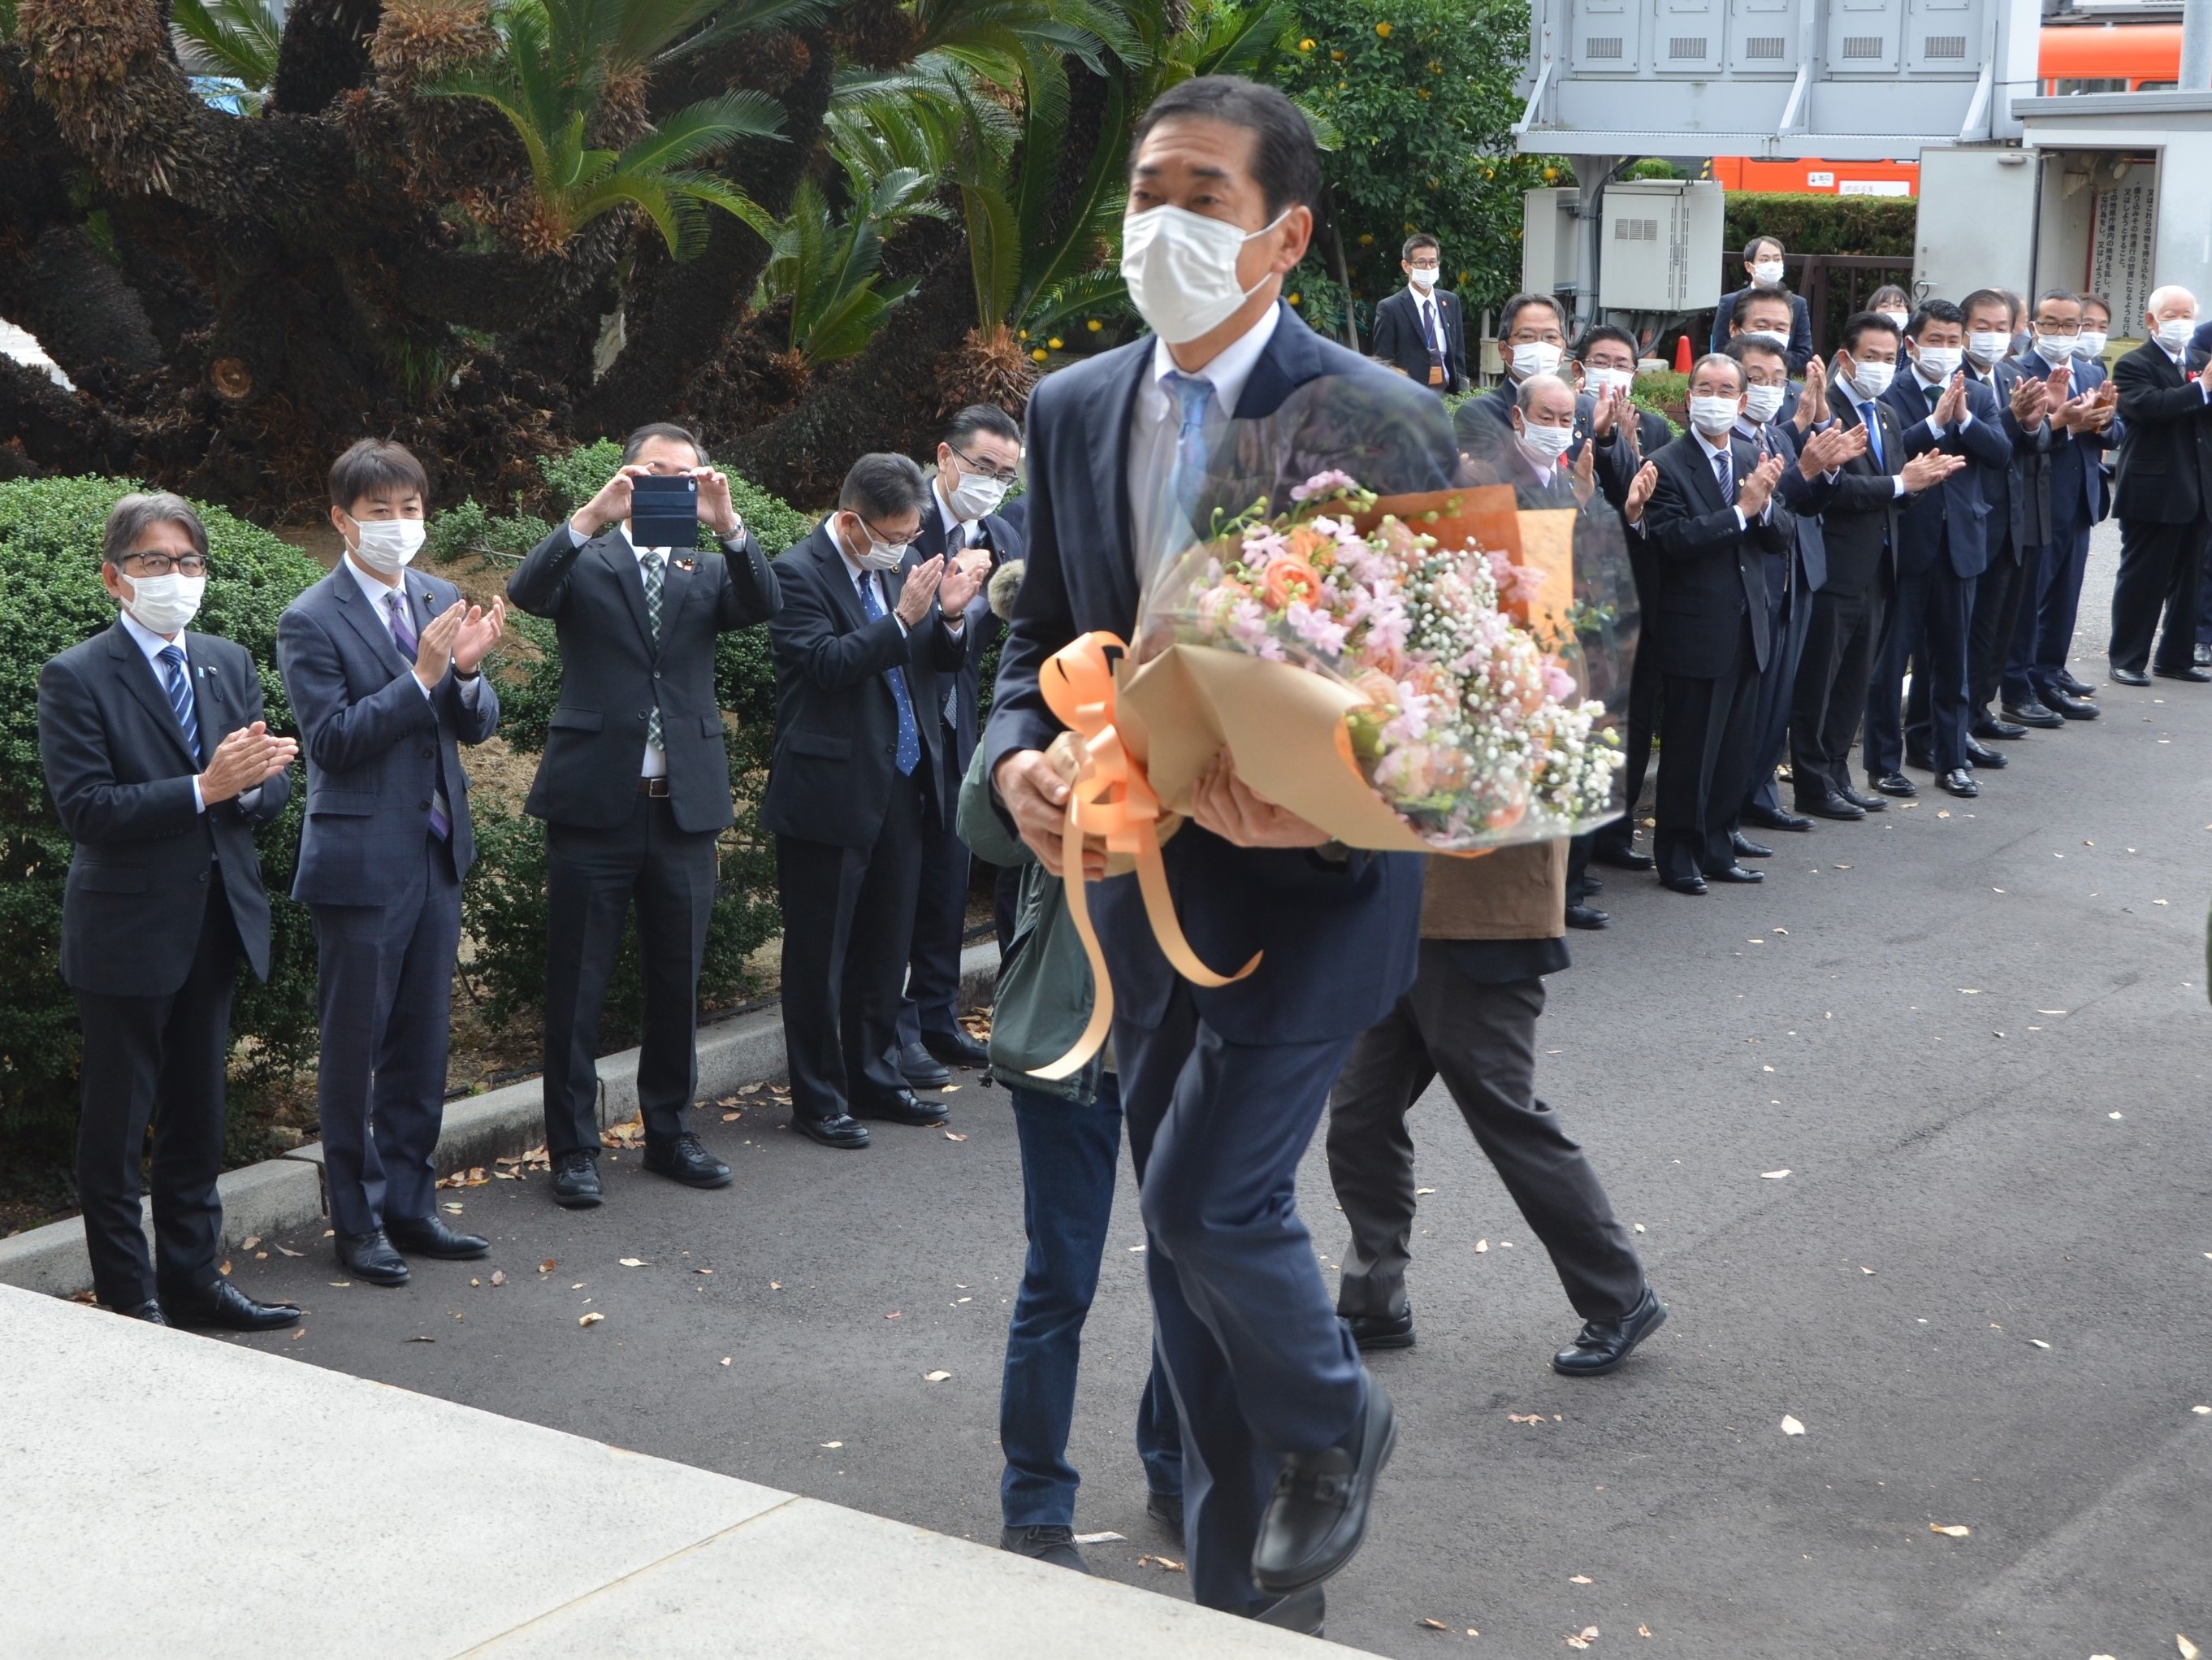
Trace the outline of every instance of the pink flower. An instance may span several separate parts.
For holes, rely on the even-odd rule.
[[[1313,476],[1301,484],[1293,487],[1289,494],[1294,502],[1303,502],[1358,489],[1356,481],[1341,471],[1328,470]]]

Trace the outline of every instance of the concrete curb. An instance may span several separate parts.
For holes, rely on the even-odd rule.
[[[326,1213],[321,1144],[318,1142],[220,1177],[218,1189],[223,1213],[221,1249],[235,1250],[248,1237],[265,1237],[318,1223]],[[526,1152],[544,1141],[541,1079],[534,1078],[447,1104],[435,1158],[440,1176]],[[698,1096],[713,1098],[748,1083],[781,1080],[787,1073],[781,1012],[766,1008],[706,1027],[698,1039]],[[92,1276],[82,1222],[70,1218],[0,1240],[0,1284],[69,1298],[92,1287]],[[603,1128],[623,1121],[637,1111],[635,1080],[639,1051],[634,1048],[600,1059],[599,1119]],[[974,1007],[988,1002],[997,968],[997,948],[983,944],[963,952],[961,1006]],[[142,1202],[143,1225],[153,1238],[149,1201]]]

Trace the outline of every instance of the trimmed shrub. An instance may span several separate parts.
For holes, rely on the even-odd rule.
[[[81,1040],[74,998],[58,974],[63,893],[70,848],[46,789],[39,756],[35,702],[38,674],[48,659],[112,624],[117,608],[100,587],[99,549],[105,514],[119,496],[143,487],[125,479],[75,477],[0,483],[0,1144],[35,1149],[48,1158],[65,1149],[76,1122]],[[314,1049],[315,954],[307,909],[289,900],[305,794],[297,787],[284,816],[259,833],[262,868],[274,911],[271,981],[265,986],[241,972],[233,1016],[235,1075],[246,1095],[291,1076]],[[315,562],[276,538],[217,508],[196,504],[209,534],[212,566],[204,607],[194,628],[242,644],[256,659],[271,728],[293,731],[291,711],[274,666],[275,627],[284,605],[323,574]],[[234,1093],[234,1142],[242,1128]]]
[[[1772,192],[1729,192],[1725,198],[1723,234],[1723,289],[1741,286],[1738,262],[1742,249],[1758,234],[1778,237],[1791,254],[1876,255],[1912,258],[1917,234],[1917,199],[1908,198],[1850,197]]]

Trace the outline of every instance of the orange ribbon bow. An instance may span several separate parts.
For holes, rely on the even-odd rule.
[[[1084,1067],[1103,1047],[1111,1025],[1114,1005],[1111,981],[1089,910],[1083,859],[1085,836],[1101,836],[1109,853],[1133,856],[1145,907],[1160,948],[1176,970],[1198,986],[1221,987],[1251,974],[1261,958],[1257,952],[1235,975],[1218,975],[1200,960],[1181,929],[1167,886],[1158,831],[1162,804],[1115,726],[1117,698],[1112,664],[1128,649],[1124,640],[1099,630],[1081,635],[1046,660],[1040,675],[1040,692],[1048,706],[1076,738],[1084,764],[1069,787],[1063,831],[1062,858],[1066,904],[1090,966],[1094,988],[1093,1008],[1086,1027],[1070,1051],[1030,1074],[1049,1080],[1068,1077]]]

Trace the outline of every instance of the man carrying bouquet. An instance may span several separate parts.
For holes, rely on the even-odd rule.
[[[1238,964],[1260,952],[1256,971],[1218,989],[1198,989],[1175,974],[1154,940],[1132,879],[1103,882],[1094,910],[1117,999],[1112,1039],[1131,1133],[1153,1140],[1141,1191],[1159,1345],[1186,1430],[1186,1531],[1199,1602],[1309,1633],[1321,1629],[1322,1582],[1345,1565],[1364,1537],[1373,1485],[1395,1439],[1391,1408],[1335,1315],[1295,1201],[1295,1171],[1353,1038],[1395,1004],[1415,976],[1421,891],[1420,858],[1348,851],[1244,786],[1224,755],[1197,782],[1188,821],[1163,850],[1169,885],[1191,945],[1210,964]],[[1208,459],[1237,421],[1277,413],[1295,389],[1326,376],[1358,388],[1406,439],[1360,482],[1381,491],[1444,488],[1457,465],[1450,435],[1425,391],[1313,334],[1279,301],[1282,281],[1307,250],[1320,169],[1309,125],[1283,94],[1234,76],[1184,81],[1156,100],[1137,127],[1125,232],[1124,275],[1152,335],[1048,377],[1030,403],[1029,565],[1006,642],[985,750],[1000,805],[1048,871],[1060,872],[1066,787],[1043,753],[1061,729],[1039,691],[1044,661],[1085,631],[1133,635],[1149,552],[1188,542]],[[1103,859],[1086,854],[1086,875],[1103,876]]]

